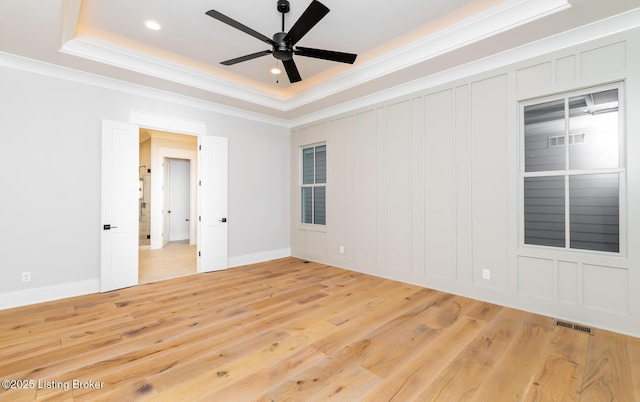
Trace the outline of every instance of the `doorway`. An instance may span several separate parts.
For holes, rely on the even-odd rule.
[[[139,284],[197,273],[196,201],[197,197],[197,137],[193,136],[153,130],[141,128],[140,133],[140,171],[145,173],[141,180],[142,190],[140,208],[140,218],[139,277]],[[146,198],[144,192],[144,181],[149,183]]]
[[[151,164],[149,198],[150,242],[149,249],[162,248],[162,202],[157,201],[162,199],[162,170],[160,161],[164,156],[187,159],[191,159],[192,182],[197,184],[192,186],[191,230],[196,234],[190,236],[189,242],[197,245],[196,272],[210,272],[228,268],[227,194],[228,190],[228,138],[207,135],[206,123],[132,110],[129,114],[129,122],[103,119],[101,127],[101,192],[100,291],[105,292],[139,284],[139,268],[140,236],[138,231],[140,215],[136,200],[140,203],[141,191],[140,173]],[[152,153],[146,161],[140,157],[140,127],[187,133],[184,137],[197,144],[197,151],[181,150],[194,157],[167,154],[161,157],[162,147],[158,152],[151,143]]]

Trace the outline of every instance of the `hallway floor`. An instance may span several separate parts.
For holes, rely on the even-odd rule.
[[[197,273],[196,249],[196,245],[190,245],[188,240],[171,242],[161,249],[139,249],[139,284],[183,276]]]

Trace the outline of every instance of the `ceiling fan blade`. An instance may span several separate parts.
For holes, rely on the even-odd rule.
[[[298,41],[330,11],[325,5],[316,0],[313,0],[311,4],[307,8],[286,35],[284,39],[285,42],[290,42],[291,46],[295,45]]]
[[[292,60],[288,60],[282,61],[282,62],[286,71],[290,82],[293,83],[301,81],[301,77],[294,61],[291,59]]]
[[[264,51],[258,52],[236,58],[221,62],[220,64],[226,65],[228,66],[260,57],[267,55],[272,53],[272,50],[266,50]]]
[[[273,46],[277,44],[272,40],[272,39],[234,20],[215,10],[211,10],[205,13],[213,18],[218,20],[228,25],[244,32],[264,42]]]
[[[310,48],[302,47],[295,47],[294,54],[302,56],[310,57],[328,60],[345,63],[352,64],[356,61],[357,54],[345,53],[341,52]]]

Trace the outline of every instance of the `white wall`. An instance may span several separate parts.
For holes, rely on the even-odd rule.
[[[640,336],[640,210],[640,160],[634,156],[640,153],[640,123],[637,112],[640,108],[640,31],[634,30],[474,75],[397,99],[296,128],[291,137],[292,254],[296,256],[565,319]],[[627,163],[626,202],[626,252],[622,256],[527,247],[520,244],[518,212],[519,166],[518,101],[616,81],[625,81]],[[327,226],[321,227],[300,224],[299,179],[299,148],[304,145],[326,140],[328,157],[327,206]],[[491,269],[491,280],[482,279],[482,269]]]
[[[49,76],[0,66],[0,139],[0,308],[96,290],[99,277],[100,245],[100,148],[101,122],[103,118],[128,122],[131,109],[207,123],[207,134],[229,138],[229,262],[231,266],[239,263],[289,254],[289,155],[290,129],[281,126],[225,115],[208,110],[107,88]],[[20,282],[23,271],[31,271],[32,281],[27,283]],[[62,76],[74,76],[75,72],[65,71]],[[81,80],[91,81],[94,77],[83,76]]]

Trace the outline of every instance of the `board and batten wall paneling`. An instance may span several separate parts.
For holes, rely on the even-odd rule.
[[[426,233],[424,200],[426,187],[425,178],[425,167],[424,140],[425,118],[424,101],[423,97],[416,97],[411,100],[411,155],[412,169],[411,173],[412,207],[412,264],[413,272],[420,275],[424,275],[426,267],[425,263],[426,251],[424,246]]]
[[[455,279],[456,233],[456,200],[455,193],[456,189],[455,174],[455,113],[454,92],[450,89],[425,96],[426,125],[425,130],[425,201],[424,205],[426,234],[424,246],[426,263],[426,272],[431,275],[451,279]]]
[[[508,80],[506,74],[471,83],[471,136],[472,158],[472,190],[473,282],[506,290],[508,284],[508,229],[507,180],[508,158],[507,154],[508,118],[507,112],[508,90],[507,86]],[[491,280],[482,279],[482,272],[485,268],[491,271]]]
[[[462,85],[455,88],[455,142],[456,156],[455,173],[456,195],[456,268],[457,280],[462,283],[472,283],[473,274],[472,269],[472,242],[471,187],[471,162],[472,158],[471,149],[470,104],[470,85]]]
[[[518,287],[518,291],[520,294],[547,300],[553,300],[553,289],[554,263],[552,259],[521,257],[518,258],[518,269],[517,273]]]
[[[556,67],[555,72],[555,84],[563,84],[567,85],[575,81],[577,75],[576,68],[576,55],[569,55],[569,56],[558,58],[555,62]]]
[[[583,79],[596,79],[600,77],[607,79],[616,74],[624,74],[627,66],[626,47],[626,42],[619,42],[617,43],[599,47],[591,50],[585,51],[580,54],[580,74]]]
[[[353,185],[351,172],[354,167],[350,157],[354,154],[351,144],[350,116],[331,121],[328,127],[327,146],[327,191],[326,195],[327,221],[327,231],[329,235],[327,240],[328,254],[335,258],[341,258],[340,247],[344,247],[345,252],[350,253],[349,241],[352,224],[351,217],[352,206],[351,202]]]
[[[388,268],[404,271],[412,271],[412,230],[413,226],[412,215],[412,190],[411,181],[412,171],[411,148],[411,101],[405,101],[388,106],[386,110],[386,187],[385,196],[386,200],[387,256]]]
[[[573,305],[577,305],[580,299],[578,283],[579,283],[578,275],[579,271],[577,262],[557,261],[557,298],[559,302]]]
[[[376,258],[376,265],[380,268],[386,268],[388,263],[387,242],[388,237],[387,230],[387,151],[387,138],[386,107],[379,107],[375,110],[376,124],[376,179],[377,183],[376,194],[377,205],[376,212],[376,247],[377,251]]]
[[[547,62],[541,64],[521,69],[516,72],[516,89],[520,92],[528,92],[534,90],[538,90],[542,88],[549,88],[552,83],[552,62]]]
[[[583,264],[582,271],[583,285],[584,291],[583,298],[584,305],[588,308],[617,314],[626,315],[629,311],[629,283],[628,270],[615,267],[604,266],[592,264]]]
[[[354,221],[353,246],[353,252],[346,250],[359,264],[371,268],[375,266],[377,253],[376,244],[376,220],[377,204],[376,191],[377,187],[376,178],[376,146],[377,142],[376,131],[376,115],[374,110],[370,110],[355,115],[354,140],[354,151],[350,156],[354,171],[354,192],[353,217]]]

